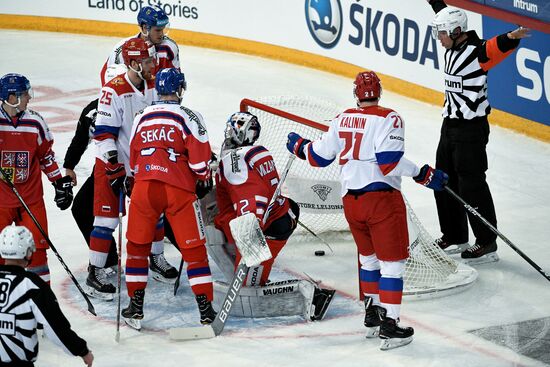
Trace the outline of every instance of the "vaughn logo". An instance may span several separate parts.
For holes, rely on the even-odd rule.
[[[312,186],[311,187],[311,188],[319,197],[322,201],[326,201],[327,198],[329,193],[333,190],[332,189],[330,186],[328,186],[321,184],[317,184]]]
[[[329,49],[334,47],[338,42],[342,33],[343,17],[340,0],[305,0],[305,12],[308,28],[312,36],[321,47]]]

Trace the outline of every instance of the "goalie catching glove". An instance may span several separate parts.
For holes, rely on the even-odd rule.
[[[59,179],[52,183],[55,189],[55,195],[54,200],[58,208],[62,210],[65,210],[71,206],[73,199],[72,182],[72,178],[68,175]]]
[[[421,167],[419,174],[413,178],[416,182],[420,184],[436,191],[442,191],[447,183],[449,178],[447,174],[441,170],[435,169],[431,167],[426,163],[425,165]]]

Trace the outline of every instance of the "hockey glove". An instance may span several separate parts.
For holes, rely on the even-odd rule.
[[[124,164],[120,163],[116,163],[106,162],[106,175],[110,183],[112,189],[116,196],[119,194],[120,190],[124,189],[124,186],[126,178],[126,173],[125,169]]]
[[[203,198],[212,190],[213,186],[213,181],[212,177],[211,177],[204,181],[202,180],[198,180],[196,184],[196,194],[199,199]]]
[[[433,168],[426,164],[421,167],[419,174],[413,178],[416,182],[420,184],[436,191],[443,191],[444,187],[448,182],[449,177],[446,173],[440,170]]]
[[[73,199],[72,182],[72,178],[68,175],[59,179],[52,183],[55,189],[55,195],[54,200],[58,208],[62,210],[65,210],[71,206]]]
[[[132,192],[135,180],[133,176],[127,176],[124,181],[124,191],[127,196],[130,197]]]
[[[286,146],[288,150],[299,158],[303,160],[307,157],[305,157],[304,149],[305,145],[311,142],[310,140],[302,138],[300,135],[294,132],[288,133],[288,140]]]

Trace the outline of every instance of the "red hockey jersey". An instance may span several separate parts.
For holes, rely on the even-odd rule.
[[[8,175],[27,205],[31,205],[43,199],[43,189],[40,171],[44,172],[52,183],[62,177],[52,149],[53,138],[43,118],[37,113],[31,110],[27,110],[12,118],[0,107],[0,165],[4,171]],[[22,206],[7,184],[0,184],[0,207],[11,208]]]

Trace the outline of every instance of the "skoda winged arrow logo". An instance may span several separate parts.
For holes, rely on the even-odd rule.
[[[312,36],[321,47],[329,49],[334,47],[339,41],[342,31],[343,18],[340,0],[305,0],[305,12],[308,28]]]

